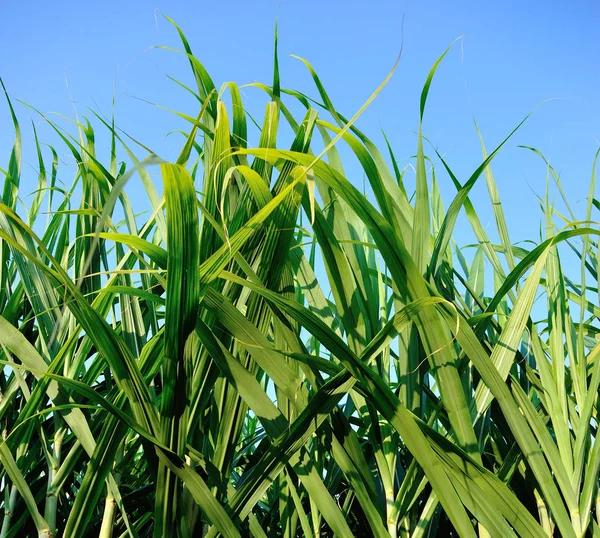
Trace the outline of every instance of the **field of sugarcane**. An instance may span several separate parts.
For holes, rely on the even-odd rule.
[[[78,118],[66,129],[29,107],[27,112],[54,129],[57,144],[46,146],[36,133],[22,141],[16,97],[4,88],[15,131],[15,143],[3,169],[0,215],[0,418],[3,432],[0,447],[0,538],[36,537],[55,538],[335,537],[420,538],[600,537],[599,448],[598,427],[600,368],[597,202],[594,198],[596,157],[590,155],[590,188],[582,214],[557,209],[548,194],[540,199],[541,236],[519,246],[512,243],[490,163],[512,133],[498,148],[475,148],[482,164],[468,177],[455,177],[450,164],[427,144],[419,124],[410,166],[401,170],[388,143],[378,148],[354,123],[387,80],[351,119],[338,112],[313,68],[305,61],[316,88],[310,96],[280,84],[276,42],[271,84],[252,85],[269,99],[263,118],[247,114],[238,85],[217,87],[177,27],[190,67],[190,79],[178,88],[197,97],[197,110],[175,112],[188,125],[176,162],[167,162],[100,114]],[[22,143],[37,155],[38,184],[32,196],[22,188]],[[486,183],[493,213],[484,217],[495,225],[489,231],[469,196],[476,182]],[[558,175],[537,149],[541,170],[554,192],[563,193]],[[459,244],[454,228],[459,217],[470,225],[476,244]],[[429,89],[443,54],[429,73],[418,106],[423,121]],[[441,202],[440,181],[455,186],[455,198]],[[110,139],[110,154],[96,153],[95,135]],[[64,169],[58,156],[68,151],[77,165]],[[357,188],[365,176],[368,194]]]

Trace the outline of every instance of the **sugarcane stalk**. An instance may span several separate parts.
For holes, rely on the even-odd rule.
[[[60,467],[61,454],[64,437],[66,430],[62,417],[58,415],[54,415],[55,432],[54,441],[50,457],[48,475],[46,499],[44,513],[44,518],[47,522],[52,533],[57,533],[57,510],[58,506],[57,491],[54,484],[54,479]]]
[[[5,507],[2,527],[0,531],[0,538],[5,538],[10,530],[10,526],[13,513],[17,498],[18,492],[16,487],[12,486],[10,489],[10,492],[8,496],[8,503],[5,503]]]
[[[112,538],[113,533],[116,510],[117,507],[116,500],[111,492],[111,488],[107,488],[107,494],[105,502],[105,505],[99,538]],[[115,469],[121,461],[123,456],[123,445],[121,445],[115,456]],[[117,487],[120,483],[121,479],[121,475],[119,472],[115,472],[113,476]]]

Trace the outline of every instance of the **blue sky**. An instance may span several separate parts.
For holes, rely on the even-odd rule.
[[[116,124],[170,160],[176,157],[181,140],[164,134],[180,124],[169,114],[140,101],[138,97],[194,115],[197,107],[166,75],[192,84],[193,80],[183,55],[150,47],[162,45],[180,48],[176,33],[161,13],[174,18],[185,32],[197,57],[204,63],[217,85],[231,80],[239,84],[271,81],[274,21],[279,15],[280,53],[282,84],[316,96],[316,91],[304,66],[288,54],[307,57],[320,75],[337,109],[350,117],[388,73],[399,50],[404,15],[404,53],[395,76],[357,124],[377,142],[384,127],[400,163],[405,165],[416,150],[419,95],[427,73],[435,60],[456,37],[464,35],[441,65],[431,89],[423,128],[463,183],[482,160],[473,120],[477,120],[489,150],[502,140],[528,112],[545,99],[559,98],[540,107],[502,151],[493,166],[513,240],[538,239],[541,216],[535,193],[543,195],[547,172],[541,159],[516,146],[523,144],[540,148],[560,173],[577,214],[583,215],[594,152],[600,139],[599,51],[600,4],[592,1],[565,2],[343,1],[184,1],[145,0],[89,2],[59,1],[53,3],[37,1],[34,6],[27,2],[3,2],[0,11],[3,27],[3,53],[0,57],[0,74],[13,98],[24,100],[46,113],[52,111],[74,117],[70,95],[81,115],[90,106],[108,115],[113,88],[116,83]],[[50,131],[23,105],[16,106],[24,131],[25,160],[22,193],[35,189],[34,161],[28,125],[30,116],[39,126],[42,140],[53,141]],[[6,105],[0,106],[0,167],[6,167],[13,136]],[[493,224],[483,179],[472,194],[485,226]],[[265,99],[257,89],[243,90],[249,106],[261,114]],[[456,191],[439,169],[446,207]],[[73,167],[65,166],[61,173],[66,181],[72,180]]]

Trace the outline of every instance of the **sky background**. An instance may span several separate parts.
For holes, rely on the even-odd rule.
[[[318,96],[306,68],[289,54],[306,57],[317,70],[337,109],[350,118],[389,72],[400,49],[404,17],[404,49],[398,70],[386,88],[358,121],[358,126],[377,142],[382,142],[381,129],[386,131],[401,166],[409,163],[416,150],[419,96],[430,67],[451,42],[463,34],[439,68],[430,91],[423,132],[441,152],[463,184],[481,161],[481,151],[473,122],[476,118],[489,150],[493,149],[525,116],[544,100],[555,99],[540,107],[500,153],[492,165],[513,240],[539,239],[541,215],[536,195],[544,196],[547,171],[541,158],[516,146],[521,144],[538,147],[559,172],[577,216],[583,217],[593,160],[600,138],[600,37],[600,3],[593,1],[499,1],[493,2],[310,0],[198,1],[130,0],[34,2],[5,1],[0,7],[3,35],[0,74],[12,98],[26,101],[45,113],[56,112],[73,118],[75,105],[79,114],[88,115],[87,106],[110,115],[111,98],[115,90],[117,125],[149,146],[165,159],[176,159],[182,140],[176,135],[164,137],[169,130],[183,126],[172,115],[136,98],[143,99],[196,116],[198,105],[165,75],[194,85],[188,65],[183,55],[152,47],[159,45],[181,48],[176,32],[161,14],[170,15],[184,30],[196,56],[203,62],[218,87],[225,81],[271,83],[274,22],[279,17],[279,48],[282,85]],[[22,194],[35,190],[36,164],[29,124],[33,119],[43,141],[54,143],[53,135],[33,111],[15,103],[25,136]],[[7,107],[0,104],[0,168],[6,168],[14,134]],[[471,196],[485,226],[494,226],[483,177]],[[243,95],[250,109],[262,117],[266,97],[258,89],[246,88]],[[59,177],[69,183],[76,171],[63,146]],[[439,179],[447,208],[456,190],[438,165]],[[362,186],[362,174],[349,170],[350,180]],[[458,231],[469,241],[464,217]],[[106,162],[110,154],[101,146]]]

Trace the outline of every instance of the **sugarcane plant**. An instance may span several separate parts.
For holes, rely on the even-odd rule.
[[[318,91],[315,98],[280,85],[276,39],[272,85],[250,84],[268,100],[262,122],[255,122],[244,106],[238,85],[230,83],[217,87],[173,21],[191,69],[192,83],[178,83],[198,100],[198,112],[173,112],[188,125],[177,161],[169,162],[117,128],[114,120],[94,111],[92,121],[77,117],[67,129],[36,111],[31,146],[37,156],[38,185],[26,208],[21,187],[22,143],[15,99],[4,89],[16,137],[6,168],[0,208],[0,418],[2,422],[0,462],[3,514],[0,537],[257,537],[549,537],[600,537],[598,406],[600,371],[597,208],[594,158],[585,216],[556,209],[549,190],[540,198],[542,234],[532,243],[512,244],[490,163],[511,135],[488,154],[481,137],[481,164],[466,179],[455,176],[449,163],[427,143],[422,130],[428,93],[443,53],[429,73],[421,95],[415,157],[401,170],[390,143],[378,148],[354,123],[387,82],[389,76],[350,120],[337,110],[312,66],[302,58]],[[468,195],[478,180],[486,182],[496,228],[490,237]],[[46,121],[76,163],[76,172],[60,167],[59,149],[41,144],[34,127]],[[459,246],[454,228],[463,212],[476,241]],[[536,148],[528,148],[540,156],[541,170],[562,195],[559,176]],[[106,160],[95,149],[96,131],[110,138],[110,153]],[[439,186],[442,177],[457,189],[445,210]],[[135,175],[144,189],[133,197],[128,181]],[[358,189],[364,175],[368,189]]]

